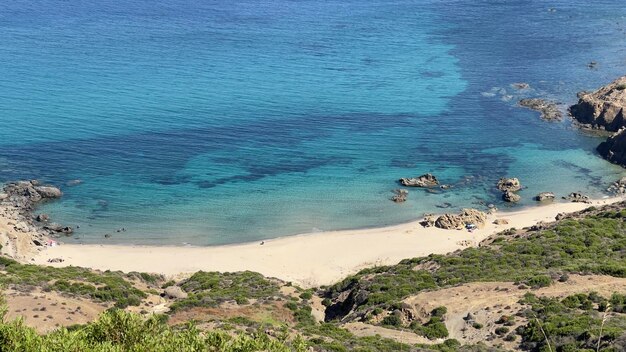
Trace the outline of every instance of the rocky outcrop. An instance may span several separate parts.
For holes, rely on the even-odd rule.
[[[50,199],[61,197],[62,193],[58,188],[51,186],[41,186],[38,181],[18,181],[5,184],[1,192],[0,203],[0,216],[9,226],[7,232],[0,232],[1,254],[20,260],[29,261],[30,256],[42,248],[49,240],[49,235],[71,234],[74,230],[70,227],[53,224],[48,224],[49,217],[45,214],[34,215],[33,213],[38,203]]]
[[[523,99],[519,101],[519,105],[523,107],[528,108],[540,112],[541,119],[548,121],[558,121],[562,120],[563,116],[556,103],[548,100],[537,98],[531,98],[529,99]]]
[[[429,173],[415,178],[402,178],[398,181],[404,186],[411,187],[434,187],[440,184],[435,176]]]
[[[502,195],[502,199],[507,202],[518,202],[521,200],[521,196],[520,196],[515,193],[511,191],[504,191]]]
[[[18,181],[16,182],[7,183],[4,187],[4,192],[7,196],[6,198],[13,203],[18,208],[29,211],[33,209],[34,204],[46,199],[53,199],[60,198],[62,194],[61,190],[52,186],[40,186],[38,181]]]
[[[443,214],[437,218],[434,225],[439,228],[446,229],[460,229],[464,228],[467,224],[472,224],[477,227],[480,228],[484,227],[487,219],[487,215],[483,212],[475,209],[463,209],[460,214]]]
[[[407,190],[401,189],[397,189],[393,191],[395,193],[394,194],[391,198],[391,200],[397,203],[401,203],[406,201],[407,200],[408,192]]]
[[[602,129],[615,132],[626,126],[626,76],[622,76],[611,83],[593,92],[583,92],[579,93],[579,99],[578,103],[570,107],[569,111],[573,118],[581,124],[596,129]]]
[[[520,182],[518,178],[501,178],[498,182],[496,187],[501,191],[504,192],[508,191],[513,192],[519,191],[522,187]]]
[[[626,168],[626,127],[613,135],[603,142],[598,145],[597,150],[601,156],[610,162],[621,166]]]
[[[555,199],[555,194],[551,192],[544,192],[540,193],[534,197],[535,200],[540,202],[547,201],[551,201]]]

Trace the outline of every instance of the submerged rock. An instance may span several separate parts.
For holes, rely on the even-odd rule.
[[[577,104],[573,105],[569,108],[569,112],[575,120],[582,124],[595,129],[602,129],[615,132],[626,126],[626,76],[622,76],[611,83],[593,92],[583,92],[579,93],[579,100]]]
[[[540,193],[534,197],[535,200],[540,202],[545,201],[550,201],[554,199],[555,199],[555,194],[551,192],[543,192],[541,193]]]
[[[474,209],[463,209],[460,214],[443,214],[437,218],[434,225],[439,228],[446,229],[463,229],[466,225],[471,224],[479,228],[484,227],[486,222],[487,216],[484,212]]]
[[[402,178],[398,181],[404,186],[411,187],[433,187],[439,185],[439,182],[435,176],[429,173],[428,173],[415,178]]]
[[[556,103],[548,100],[537,98],[531,98],[527,99],[523,99],[519,101],[519,105],[523,107],[531,109],[537,111],[541,113],[541,119],[549,121],[558,121],[562,120],[563,116]]]
[[[519,191],[522,187],[520,182],[518,178],[501,178],[498,182],[496,186],[500,191],[504,192],[508,191],[513,192]]]
[[[521,200],[521,196],[511,191],[505,191],[502,195],[502,199],[507,202],[517,202]]]
[[[395,193],[394,194],[391,198],[391,200],[397,203],[405,202],[407,198],[409,192],[407,190],[401,189],[397,189],[393,191]]]
[[[530,87],[531,86],[527,83],[523,82],[515,82],[517,83],[512,83],[511,85],[514,89],[521,90],[529,89]]]

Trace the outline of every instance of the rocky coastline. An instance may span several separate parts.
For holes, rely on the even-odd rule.
[[[72,234],[73,228],[61,225],[50,222],[49,216],[45,214],[36,214],[37,206],[47,201],[51,201],[62,197],[63,193],[59,188],[49,185],[42,185],[37,180],[27,181],[7,182],[0,192],[0,254],[22,261],[29,261],[29,258],[47,246],[56,245],[55,237]]]
[[[577,103],[569,108],[569,112],[579,126],[592,130],[614,132],[606,141],[601,143],[597,148],[598,153],[604,158],[610,162],[626,168],[626,76],[623,76],[593,92],[582,92],[578,94],[579,99]]]

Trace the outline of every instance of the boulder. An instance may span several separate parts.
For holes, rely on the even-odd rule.
[[[498,219],[494,220],[493,224],[498,225],[508,225],[509,223],[510,222],[506,219]]]
[[[36,216],[36,221],[41,222],[47,222],[49,220],[49,216],[46,214],[40,214]]]
[[[540,202],[545,201],[551,201],[556,198],[555,197],[554,193],[550,192],[544,192],[540,193],[534,197],[535,200]]]
[[[429,173],[420,176],[416,178],[402,178],[398,181],[404,186],[411,187],[433,187],[439,185],[439,182],[435,176]]]
[[[54,199],[59,198],[63,195],[60,189],[56,187],[50,186],[36,186],[35,189],[40,195],[43,198]]]
[[[460,214],[444,214],[438,217],[435,222],[435,226],[439,228],[446,229],[460,229],[464,228],[467,224],[472,224],[479,228],[484,227],[486,222],[487,216],[484,212],[474,209],[463,209]]]
[[[502,199],[507,202],[517,202],[521,200],[521,196],[520,196],[515,193],[511,191],[505,191],[502,195]]]
[[[529,99],[523,99],[519,101],[519,105],[523,107],[528,108],[540,112],[540,116],[543,120],[552,121],[558,121],[562,120],[563,116],[556,103],[548,100],[536,98]]]
[[[570,107],[569,111],[573,118],[580,123],[596,129],[602,129],[615,132],[626,126],[626,76],[622,76],[611,83],[593,92],[583,92],[579,94],[579,99],[578,103]]]
[[[394,194],[391,199],[393,201],[397,203],[405,202],[407,198],[408,194],[408,191],[403,189],[397,189],[393,191],[395,193]]]
[[[170,286],[164,289],[164,296],[170,299],[183,299],[188,297],[188,294],[184,291],[183,291],[181,287],[177,286],[173,285],[175,286]]]
[[[621,166],[626,168],[626,127],[613,135],[603,142],[598,145],[597,150],[601,156],[610,162]]]
[[[508,191],[513,192],[519,191],[522,187],[520,182],[518,178],[502,178],[497,182],[497,187],[500,191],[504,192]]]

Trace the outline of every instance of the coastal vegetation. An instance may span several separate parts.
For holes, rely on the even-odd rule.
[[[339,351],[501,351],[513,349],[533,351],[567,351],[582,350],[617,351],[626,341],[626,297],[623,291],[602,294],[576,291],[576,285],[566,296],[546,296],[538,293],[555,285],[566,285],[575,276],[626,278],[626,211],[623,204],[598,209],[591,208],[551,224],[539,224],[531,228],[506,230],[486,240],[478,248],[469,248],[446,255],[437,255],[403,260],[399,264],[365,269],[329,287],[305,289],[253,272],[222,273],[201,271],[179,281],[147,273],[104,272],[74,267],[56,268],[25,264],[0,256],[0,284],[17,296],[40,292],[94,302],[103,306],[100,316],[82,325],[66,325],[43,332],[29,326],[24,318],[8,319],[4,314],[19,307],[6,306],[0,326],[0,345],[4,350],[21,351],[145,351]],[[478,319],[467,312],[463,333],[481,337],[480,343],[460,340],[459,330],[450,326],[455,305],[435,306],[422,313],[411,299],[420,294],[487,282],[509,282],[521,293],[515,307],[501,313],[492,321]],[[374,329],[364,336],[354,325]],[[168,307],[163,312],[156,311],[160,301]]]

